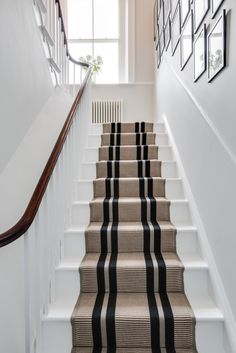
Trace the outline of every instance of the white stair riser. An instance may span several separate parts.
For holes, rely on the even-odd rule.
[[[49,321],[43,321],[42,326],[43,345],[42,349],[42,353],[70,353],[72,348],[72,328],[71,323],[67,320],[61,321],[55,320]]]
[[[78,297],[80,290],[80,282],[79,269],[74,267],[69,269],[67,268],[58,268],[56,271],[55,294],[55,301],[75,302]],[[191,303],[191,298],[198,296],[202,298],[209,296],[209,274],[207,269],[202,267],[192,269],[187,267],[184,272],[184,279],[185,291]],[[82,257],[78,263],[78,264],[82,261]]]
[[[187,225],[191,225],[191,218],[190,214],[189,205],[188,201],[183,200],[172,200],[170,206],[170,219],[172,223],[176,226]]]
[[[153,129],[155,133],[165,133],[166,131],[165,124],[162,122],[157,122],[159,123],[154,123],[154,127]],[[90,134],[102,134],[102,124],[92,124],[90,127]]]
[[[189,209],[189,205],[187,201],[183,200],[175,201],[175,200],[171,202],[170,209],[170,218],[174,225],[178,226],[185,225],[190,225],[191,223],[191,219]],[[83,226],[89,224],[90,218],[90,213],[89,202],[77,202],[73,204],[72,209],[72,222],[71,226]]]
[[[196,230],[191,230],[187,231],[183,230],[177,230],[177,234],[176,241],[177,252],[181,259],[181,255],[190,254],[197,254],[198,252],[198,235]]]
[[[64,237],[64,259],[71,260],[75,260],[77,261],[82,258],[85,254],[85,227],[84,230],[80,230],[77,232],[65,232]]]
[[[87,148],[85,151],[85,160],[88,164],[89,163],[97,162],[99,158],[99,153],[98,148]],[[171,160],[173,159],[172,154],[172,148],[169,146],[159,146],[158,153],[158,159],[161,160]]]
[[[88,135],[88,147],[91,148],[98,148],[101,144],[101,135],[99,134],[92,134]],[[168,135],[164,133],[160,133],[156,134],[156,143],[159,147],[160,146],[168,145],[169,140],[168,139]]]
[[[56,269],[55,280],[55,299],[56,301],[71,302],[76,302],[80,292],[80,281],[79,270],[77,269],[68,269],[58,268],[60,269]],[[80,263],[82,261],[82,257],[81,259]]]
[[[72,231],[65,232],[64,237],[64,259],[69,260],[77,260],[81,258],[85,253],[85,227],[84,230]],[[177,232],[177,252],[179,256],[186,254],[197,254],[197,232],[194,230],[185,231],[179,230]]]
[[[177,169],[176,162],[172,161],[164,161],[163,163],[162,161],[161,171],[162,177],[167,178],[178,178],[178,173]],[[83,163],[82,166],[82,179],[92,179],[92,180],[96,178],[96,163]]]
[[[70,353],[72,346],[72,341],[71,324],[69,320],[60,322],[56,321],[43,321],[43,339],[45,343],[43,353]],[[201,321],[197,322],[196,329],[196,337],[197,343],[198,353],[225,353],[223,345],[223,323],[220,321],[213,321]]]
[[[90,201],[93,197],[93,181],[91,180],[86,180],[88,181],[83,180],[79,180],[76,184],[76,201]],[[166,180],[166,197],[169,199],[179,199],[183,198],[184,195],[182,185],[182,181],[179,179],[168,179],[170,180]]]

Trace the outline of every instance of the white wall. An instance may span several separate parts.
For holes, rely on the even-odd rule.
[[[166,117],[181,157],[190,186],[201,217],[220,277],[226,293],[220,292],[221,301],[228,326],[235,330],[236,308],[236,281],[232,278],[235,265],[235,251],[236,247],[235,226],[235,206],[236,190],[235,186],[236,174],[236,124],[235,113],[236,109],[235,90],[236,65],[234,56],[236,51],[236,4],[234,0],[228,0],[224,2],[224,6],[228,11],[229,34],[228,39],[228,66],[211,84],[207,83],[206,73],[197,83],[193,83],[193,57],[182,73],[180,69],[180,53],[178,48],[173,58],[169,51],[164,55],[161,66],[157,73],[156,83],[157,113],[158,119]],[[211,27],[215,20],[211,20]]]
[[[9,159],[14,152],[33,121],[48,98],[52,91],[52,84],[48,66],[41,41],[39,30],[37,27],[33,9],[33,0],[1,0],[0,23],[0,45],[1,49],[0,66],[0,167],[0,173]]]
[[[129,74],[128,76],[131,82],[118,84],[95,84],[92,88],[92,99],[122,99],[124,102],[124,121],[152,121],[154,116],[154,84],[154,58],[153,25],[153,16],[154,0],[127,0],[129,3],[129,9],[130,11],[128,20],[129,24],[129,56]]]
[[[98,84],[92,85],[92,99],[97,100],[101,100],[114,99],[123,100],[123,122],[136,121],[152,121],[153,119],[154,113],[153,109],[154,105],[154,97],[153,90],[154,86],[152,83],[148,83],[144,84],[140,83],[141,84],[124,84],[96,85]]]

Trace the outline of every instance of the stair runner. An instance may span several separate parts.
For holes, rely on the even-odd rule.
[[[94,182],[94,198],[90,204],[90,223],[86,231],[86,254],[80,266],[81,292],[72,315],[73,353],[196,353],[195,342],[195,319],[189,303],[184,293],[183,276],[183,265],[176,253],[176,230],[170,219],[170,203],[165,196],[165,180],[161,176],[161,163],[158,159],[158,147],[155,143],[155,136],[152,123],[114,123],[103,125],[103,132],[97,167],[97,178]]]

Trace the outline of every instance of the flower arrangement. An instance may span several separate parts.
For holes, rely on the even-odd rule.
[[[103,60],[101,56],[96,56],[98,57],[94,58],[90,55],[85,56],[87,57],[80,57],[79,60],[84,63],[91,64],[92,66],[92,73],[98,74],[101,70],[101,68],[103,64]],[[85,70],[87,70],[87,67],[84,67]]]

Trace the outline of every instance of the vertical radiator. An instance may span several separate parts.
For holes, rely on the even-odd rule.
[[[123,100],[95,100],[93,101],[92,102],[92,123],[97,124],[104,123],[117,122],[121,122],[123,119]]]

